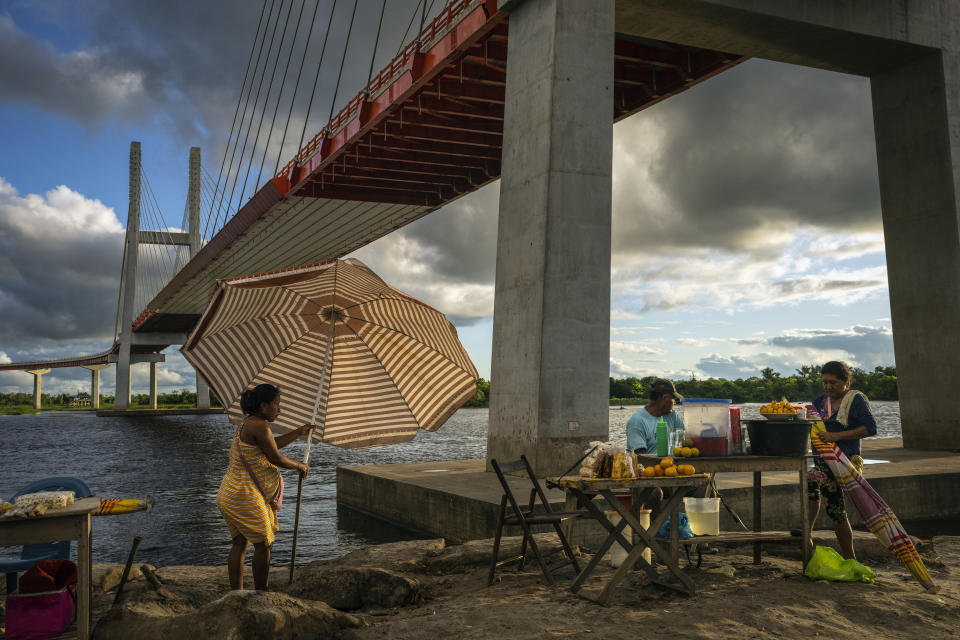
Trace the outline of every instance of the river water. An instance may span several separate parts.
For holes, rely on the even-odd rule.
[[[158,503],[152,514],[145,513],[93,518],[95,562],[125,562],[133,536],[143,536],[136,560],[159,566],[177,564],[224,564],[231,542],[214,500],[228,460],[228,449],[234,430],[224,415],[141,417],[97,417],[89,413],[52,412],[38,415],[0,416],[0,497],[8,500],[20,487],[38,478],[63,475],[81,478],[101,498],[140,498],[150,493]],[[415,537],[409,532],[336,506],[335,468],[340,465],[381,464],[481,458],[485,456],[488,409],[461,409],[436,433],[421,432],[414,440],[402,444],[350,451],[324,446],[312,448],[309,474],[304,486],[298,550],[299,561],[334,558],[366,545]],[[275,566],[289,561],[296,496],[296,475],[285,471],[286,491],[274,553]],[[901,436],[898,402],[873,402],[879,437]],[[610,409],[610,440],[623,446],[626,421],[638,407]],[[283,450],[291,458],[302,459],[303,443],[295,443]],[[759,418],[759,404],[743,405],[743,418]],[[12,551],[0,548],[0,556]]]

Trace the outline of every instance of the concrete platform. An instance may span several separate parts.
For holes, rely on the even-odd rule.
[[[381,465],[342,466],[337,468],[337,499],[339,504],[416,531],[457,541],[488,538],[494,536],[497,514],[502,492],[495,475],[485,471],[483,459],[441,462]],[[960,517],[960,501],[955,500],[960,487],[960,453],[904,449],[900,438],[864,440],[865,475],[872,486],[903,521]],[[800,529],[798,486],[796,472],[765,472],[763,476],[762,521],[765,530]],[[752,473],[718,473],[716,482],[726,501],[749,526],[753,518]],[[574,529],[573,542],[588,545],[598,532]],[[742,530],[727,512],[721,508],[721,531]],[[528,496],[530,484],[521,477],[511,481],[517,496]],[[565,495],[559,490],[549,490],[550,503],[562,506]],[[830,523],[822,509],[815,528],[830,528]],[[853,526],[860,524],[859,518],[851,511],[850,516]]]
[[[130,409],[126,410],[108,409],[97,410],[95,414],[99,417],[111,416],[118,417],[164,416],[167,415],[198,415],[221,414],[225,411],[221,408],[192,408],[148,409]]]

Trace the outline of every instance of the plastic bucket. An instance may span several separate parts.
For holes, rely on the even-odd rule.
[[[694,498],[686,497],[684,501],[684,505],[691,529],[695,535],[719,535],[719,516],[720,498]]]
[[[628,553],[619,543],[615,542],[609,551],[609,562],[612,567],[619,567],[627,557]],[[644,527],[649,527],[650,523],[650,515],[651,511],[648,509],[643,509],[636,514],[637,518]],[[621,520],[621,516],[616,511],[608,511],[606,515],[612,524],[615,526],[619,524]],[[628,540],[632,541],[632,527],[626,526],[622,532],[624,536]],[[647,547],[641,554],[644,559],[649,563],[651,562],[651,550]]]

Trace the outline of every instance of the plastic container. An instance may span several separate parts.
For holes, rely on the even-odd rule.
[[[661,457],[669,455],[668,427],[663,417],[661,416],[656,425],[657,455]]]
[[[731,436],[729,451],[729,455],[743,455],[745,452],[745,447],[741,425],[741,409],[730,407],[730,414]]]
[[[695,498],[685,497],[684,505],[691,529],[695,535],[719,535],[719,516],[720,498]]]
[[[610,549],[609,556],[609,562],[612,567],[619,567],[627,557],[628,553],[619,543],[615,542]],[[651,511],[648,509],[642,509],[637,514],[637,518],[644,527],[649,527],[650,523],[650,515]],[[611,523],[615,526],[620,523],[621,517],[616,511],[608,511],[606,514]],[[651,551],[648,546],[641,554],[646,561],[650,564],[652,558]],[[632,527],[626,526],[623,530],[623,536],[632,542]]]
[[[800,456],[806,454],[809,448],[809,441],[810,423],[805,421],[789,420],[778,421],[768,420],[746,420],[752,455],[787,456]]]
[[[684,398],[682,405],[686,438],[692,439],[695,447],[699,449],[700,456],[705,457],[728,456],[731,446],[730,409],[731,399],[712,399]]]

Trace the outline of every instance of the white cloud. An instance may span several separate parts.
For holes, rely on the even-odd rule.
[[[0,342],[6,350],[32,348],[40,337],[57,338],[63,340],[98,337],[108,340],[113,332],[123,241],[123,228],[112,208],[61,185],[43,195],[29,194],[21,197],[13,186],[0,176],[0,318]]]
[[[888,327],[875,327],[864,325],[855,325],[844,329],[793,329],[771,339],[770,343],[775,346],[795,350],[812,350],[821,355],[821,359],[833,359],[838,358],[848,360],[848,364],[871,369],[876,366],[888,365],[894,362],[892,330]]]
[[[887,287],[886,269],[873,232],[862,234],[850,233],[850,241],[870,246],[879,250],[856,257],[872,256],[880,265],[846,268],[841,257],[819,253],[814,243],[816,234],[807,229],[798,229],[781,235],[790,250],[758,253],[721,250],[693,251],[681,256],[667,255],[652,257],[643,253],[615,262],[613,272],[613,298],[618,305],[637,315],[652,311],[759,309],[804,304],[826,304],[843,306],[886,295]]]
[[[650,346],[642,343],[634,342],[612,341],[610,345],[612,351],[624,352],[634,354],[659,355],[664,353],[663,349]]]

